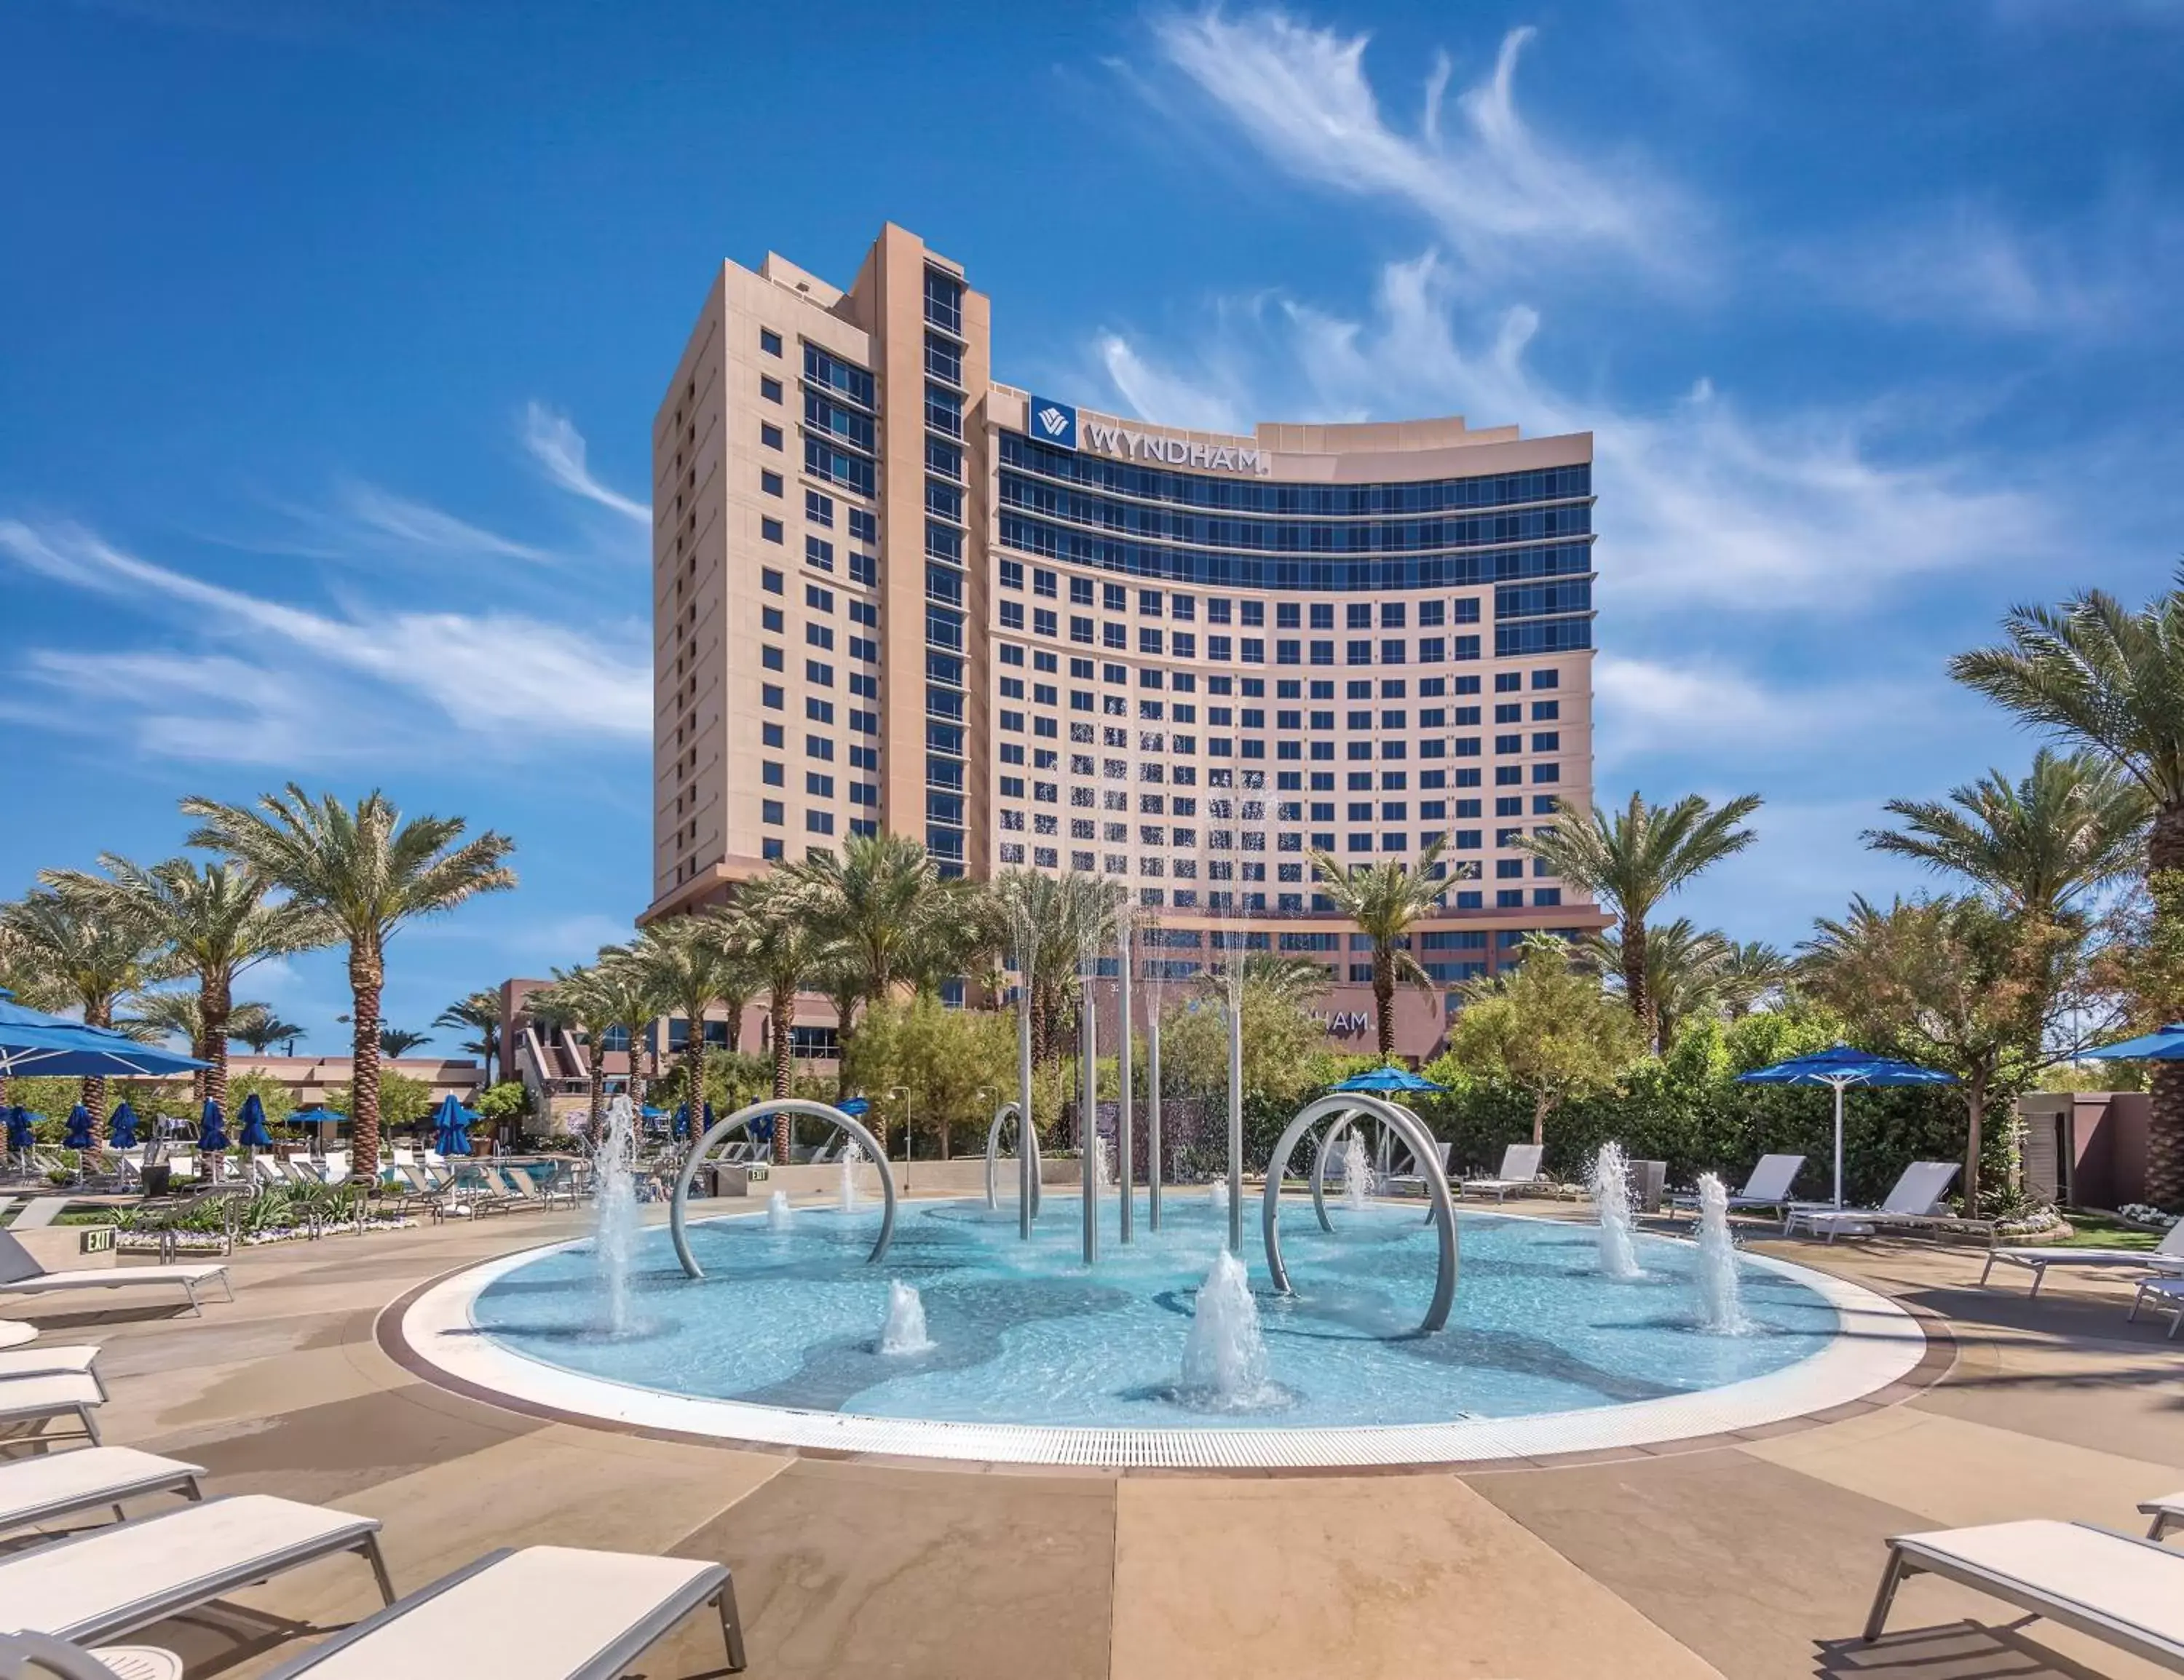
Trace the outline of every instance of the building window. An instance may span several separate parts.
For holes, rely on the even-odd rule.
[[[830,835],[834,832],[834,821],[833,814],[825,811],[806,810],[805,826],[807,832]]]
[[[768,423],[762,423],[760,428],[760,441],[763,447],[777,451],[783,448],[784,435],[782,427]]]
[[[771,329],[761,327],[759,333],[760,346],[763,353],[777,358],[783,354],[783,342],[780,334]]]
[[[773,543],[779,544],[784,542],[785,529],[783,521],[777,519],[766,518],[761,520],[761,536],[763,540]]]

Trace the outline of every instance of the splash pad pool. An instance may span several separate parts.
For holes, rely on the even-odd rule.
[[[1206,1193],[1171,1190],[1162,1226],[1121,1247],[1117,1199],[1100,1205],[1101,1260],[1087,1267],[1075,1198],[1053,1198],[1028,1243],[1019,1241],[1017,1209],[976,1201],[904,1203],[882,1263],[868,1264],[880,1212],[805,1205],[788,1222],[757,1212],[693,1221],[687,1234],[706,1276],[686,1277],[663,1228],[645,1231],[627,1273],[627,1314],[618,1333],[604,1311],[588,1240],[514,1254],[446,1279],[409,1305],[399,1329],[414,1356],[458,1382],[537,1410],[647,1430],[805,1447],[989,1461],[1219,1467],[1465,1462],[1642,1444],[1773,1423],[1854,1399],[1906,1375],[1925,1351],[1919,1327],[1893,1303],[1841,1280],[1769,1258],[1736,1257],[1747,1329],[1731,1336],[1707,1329],[1697,1249],[1683,1241],[1637,1235],[1638,1277],[1602,1277],[1590,1225],[1464,1212],[1462,1288],[1445,1330],[1412,1334],[1434,1282],[1438,1243],[1414,1201],[1338,1211],[1328,1232],[1306,1216],[1282,1223],[1290,1295],[1272,1294],[1263,1264],[1246,1266],[1264,1342],[1264,1373],[1248,1405],[1218,1405],[1184,1381],[1197,1298],[1228,1227]],[[928,1346],[881,1351],[894,1283],[917,1290]]]

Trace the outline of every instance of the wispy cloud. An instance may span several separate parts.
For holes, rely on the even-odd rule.
[[[1535,31],[1515,28],[1503,38],[1491,73],[1450,103],[1452,64],[1438,55],[1423,87],[1423,114],[1413,131],[1390,124],[1363,64],[1369,36],[1313,27],[1276,9],[1230,15],[1215,7],[1193,14],[1168,14],[1154,21],[1154,38],[1164,58],[1219,107],[1274,162],[1296,176],[1351,195],[1394,199],[1433,221],[1469,268],[1503,271],[1543,255],[1564,263],[1587,253],[1635,262],[1659,275],[1691,271],[1699,216],[1684,195],[1635,162],[1582,159],[1549,143],[1524,120],[1515,99],[1516,66]]]
[[[403,726],[403,704],[418,712],[420,724],[491,738],[618,741],[642,738],[650,729],[650,686],[646,637],[635,623],[601,626],[590,637],[521,613],[383,609],[370,604],[337,613],[310,609],[209,581],[129,553],[79,525],[0,520],[0,554],[47,579],[144,609],[169,609],[175,629],[200,640],[188,651],[79,652],[31,649],[31,668],[77,698],[129,710],[147,749],[189,756],[266,762],[337,754]]]
[[[525,447],[552,482],[576,495],[588,499],[649,529],[652,520],[651,509],[645,503],[627,498],[603,483],[588,470],[586,440],[569,418],[534,400],[526,407],[522,434]]]
[[[504,536],[431,504],[359,479],[345,479],[336,485],[331,497],[320,504],[274,499],[270,504],[292,522],[291,528],[268,535],[217,534],[208,538],[244,551],[340,562],[403,560],[438,563],[454,559],[521,562],[527,565],[561,565],[563,557],[549,548]]]
[[[1897,448],[1875,414],[1808,409],[1767,417],[1749,414],[1702,377],[1674,401],[1652,406],[1565,389],[1535,371],[1527,359],[1540,317],[1521,304],[1482,318],[1462,314],[1443,261],[1432,253],[1384,268],[1370,312],[1359,319],[1290,299],[1222,315],[1222,331],[1256,335],[1248,349],[1228,344],[1182,370],[1122,334],[1134,383],[1115,382],[1128,401],[1189,391],[1189,409],[1301,418],[1362,419],[1462,412],[1480,425],[1519,424],[1531,435],[1595,432],[1597,486],[1611,516],[1602,559],[1633,612],[1681,611],[1696,600],[1763,611],[1856,608],[1887,581],[2031,554],[2053,534],[2049,511],[2031,490],[2001,485],[1974,459]],[[1103,344],[1102,360],[1112,369],[1119,353]],[[1244,389],[1234,384],[1237,368],[1251,369]]]

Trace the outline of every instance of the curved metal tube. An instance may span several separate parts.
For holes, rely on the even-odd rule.
[[[1352,1123],[1362,1116],[1355,1110],[1340,1115],[1323,1136],[1316,1151],[1310,1182],[1311,1193],[1316,1217],[1321,1228],[1332,1235],[1334,1229],[1326,1210],[1324,1198],[1324,1181],[1327,1165],[1336,1146]]]
[[[897,1191],[889,1162],[877,1139],[857,1119],[827,1104],[799,1099],[766,1099],[716,1121],[694,1145],[678,1176],[671,1204],[671,1237],[679,1261],[688,1277],[698,1280],[705,1275],[690,1249],[686,1232],[687,1202],[695,1173],[706,1154],[731,1132],[748,1128],[755,1119],[769,1113],[809,1115],[822,1119],[850,1135],[878,1169],[884,1201],[883,1224],[867,1263],[877,1263],[890,1245],[896,1214]]]
[[[1269,1164],[1262,1209],[1262,1233],[1271,1279],[1277,1293],[1294,1293],[1280,1252],[1278,1223],[1280,1188],[1290,1156],[1299,1139],[1321,1120],[1353,1110],[1382,1120],[1423,1160],[1437,1159],[1438,1152],[1423,1123],[1407,1111],[1375,1098],[1352,1093],[1320,1098],[1301,1110],[1281,1135]],[[1435,1292],[1416,1334],[1430,1334],[1444,1327],[1453,1302],[1458,1272],[1458,1254],[1453,1200],[1444,1177],[1430,1173],[1426,1177],[1433,1217],[1440,1235]]]
[[[984,1181],[987,1208],[993,1210],[999,1208],[996,1177],[1001,1132],[1004,1124],[1018,1115],[1018,1104],[1013,1100],[1003,1104],[996,1111],[989,1128],[986,1146]],[[1039,1171],[1041,1162],[1035,1126],[1027,1129],[1019,1126],[1019,1150],[1028,1146],[1034,1171],[1031,1179],[1031,1210],[1034,1218],[1039,1211],[1042,1192]]]

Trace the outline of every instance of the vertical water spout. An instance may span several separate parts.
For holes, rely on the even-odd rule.
[[[793,1227],[794,1215],[789,1199],[786,1191],[777,1189],[769,1194],[766,1212],[766,1221],[769,1231],[783,1233]]]
[[[1346,1209],[1353,1212],[1365,1211],[1375,1186],[1373,1171],[1364,1141],[1357,1127],[1351,1128],[1344,1139],[1344,1199]]]
[[[930,1350],[934,1345],[928,1332],[926,1317],[918,1290],[897,1280],[890,1282],[889,1303],[878,1346],[879,1354],[888,1356],[905,1356]]]
[[[1745,1334],[1752,1326],[1742,1307],[1734,1240],[1728,1221],[1728,1193],[1719,1176],[1708,1172],[1698,1179],[1700,1212],[1698,1289],[1700,1297],[1702,1327],[1713,1334]]]
[[[1082,1257],[1088,1266],[1096,1262],[1098,1253],[1098,1211],[1100,1168],[1097,1125],[1097,1067],[1098,1037],[1095,1000],[1093,982],[1097,969],[1097,936],[1088,936],[1086,953],[1081,965],[1079,1069],[1079,1160],[1083,1233]]]
[[[860,1198],[856,1180],[856,1169],[865,1158],[861,1147],[854,1141],[845,1144],[839,1163],[838,1178],[838,1194],[840,1210],[845,1214],[855,1213],[860,1203]]]
[[[1127,904],[1118,912],[1117,937],[1119,962],[1117,991],[1118,1122],[1117,1134],[1117,1182],[1120,1192],[1118,1234],[1120,1244],[1127,1246],[1134,1242],[1134,1091],[1132,996],[1133,921]]]
[[[1268,1355],[1245,1265],[1233,1252],[1219,1252],[1195,1298],[1193,1319],[1183,1354],[1180,1388],[1186,1396],[1216,1409],[1237,1410],[1263,1403],[1268,1392]]]
[[[1632,1238],[1632,1214],[1626,1156],[1620,1144],[1612,1141],[1602,1145],[1588,1177],[1599,1220],[1598,1248],[1600,1271],[1609,1278],[1627,1281],[1644,1275],[1635,1258]]]
[[[604,1288],[608,1331],[617,1337],[629,1329],[629,1280],[638,1243],[638,1210],[635,1190],[636,1114],[627,1094],[619,1094],[609,1104],[604,1132],[594,1145],[594,1266]]]

